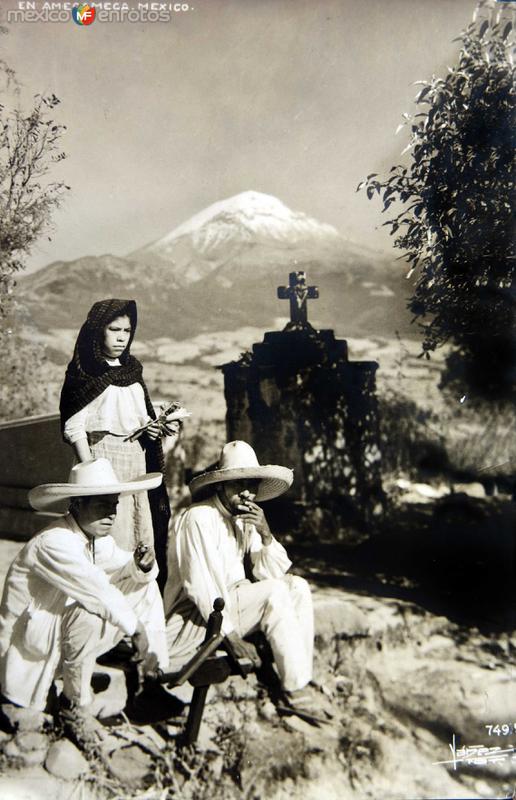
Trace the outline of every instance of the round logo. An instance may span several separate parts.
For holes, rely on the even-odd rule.
[[[82,3],[77,6],[74,6],[72,10],[72,16],[75,23],[82,26],[88,25],[92,24],[95,18],[96,11],[95,7],[86,3]]]

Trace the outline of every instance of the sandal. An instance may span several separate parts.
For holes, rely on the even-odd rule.
[[[60,697],[60,705],[58,714],[58,718],[64,733],[77,747],[87,754],[95,755],[99,755],[102,743],[107,736],[107,732],[102,723],[84,708],[72,703],[62,694]]]
[[[321,715],[321,709],[319,704],[317,704],[314,694],[307,689],[291,692],[284,692],[283,698],[286,704],[277,706],[278,712],[285,715],[295,715],[311,724],[318,726],[329,722],[328,718]]]

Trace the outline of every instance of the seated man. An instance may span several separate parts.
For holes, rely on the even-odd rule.
[[[86,746],[98,741],[97,732],[101,727],[87,710],[92,698],[90,685],[96,658],[109,650],[126,635],[131,637],[139,659],[166,667],[168,662],[162,601],[156,582],[157,570],[152,549],[145,552],[138,548],[134,554],[120,549],[109,533],[115,518],[119,495],[145,491],[159,485],[162,473],[147,474],[129,483],[120,483],[106,458],[74,465],[67,484],[48,484],[37,487],[28,494],[34,508],[41,510],[71,498],[69,513],[55,520],[26,544],[9,567],[0,608],[0,687],[5,700],[22,707],[44,711],[54,677],[60,670],[63,681],[60,715],[65,729],[77,743]]]
[[[233,441],[223,447],[218,468],[204,473],[193,480],[189,486],[194,500],[203,493],[204,498],[185,510],[176,520],[169,543],[168,576],[164,597],[171,669],[178,669],[187,661],[204,638],[205,625],[216,597],[222,597],[225,602],[222,632],[232,644],[237,655],[250,657],[256,665],[256,650],[241,638],[260,629],[270,644],[286,700],[294,710],[310,709],[311,699],[303,689],[312,679],[313,615],[310,588],[304,579],[286,574],[291,564],[284,547],[272,536],[263,511],[255,502],[271,499],[285,492],[293,481],[291,469],[279,466],[260,466],[253,449],[243,441]],[[248,553],[256,583],[246,579],[243,560]]]

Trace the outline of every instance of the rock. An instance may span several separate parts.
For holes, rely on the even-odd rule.
[[[369,598],[356,600],[361,603],[362,613],[366,613],[369,627],[369,633],[371,637],[397,637],[400,633],[402,638],[406,633],[405,610],[409,608],[409,604],[403,603],[403,601],[386,599],[381,602],[369,602]]]
[[[211,776],[214,781],[219,781],[222,775],[224,767],[224,758],[222,754],[217,754],[208,763],[208,770]]]
[[[405,493],[401,499],[405,502],[413,502],[417,503],[428,502],[442,497],[450,493],[449,487],[443,484],[437,487],[424,483],[413,483],[410,481],[402,478],[395,481],[395,486]]]
[[[103,666],[100,672],[95,672],[93,676],[93,683],[96,679],[100,684],[100,677],[108,676],[109,680],[105,689],[94,694],[91,712],[94,716],[100,719],[118,715],[126,707],[127,701],[127,690],[125,676],[124,672],[119,669]]]
[[[102,735],[102,739],[100,746],[102,752],[104,756],[108,757],[115,751],[122,748],[127,747],[128,743],[127,739],[118,736],[111,732],[107,732],[106,728],[106,733]]]
[[[48,738],[42,733],[31,731],[26,732],[20,732],[16,734],[15,739],[16,743],[23,752],[27,752],[44,749],[48,749]]]
[[[144,752],[137,746],[130,746],[119,750],[114,753],[110,760],[109,769],[112,775],[126,785],[132,785],[136,786],[141,785],[145,778],[152,769],[152,757],[148,754]]]
[[[283,725],[289,730],[306,735],[311,737],[317,734],[318,729],[299,717],[292,715],[294,716],[283,717]]]
[[[322,694],[323,694],[328,698],[331,700],[333,696],[333,693],[330,688],[326,684],[322,683],[318,687]]]
[[[5,756],[9,758],[20,758],[20,751],[13,737],[5,742],[2,747],[2,751]]]
[[[216,741],[217,737],[216,730],[204,721],[201,725],[196,745],[197,749],[204,752],[212,752],[219,753],[220,751]]]
[[[174,739],[180,735],[184,727],[184,720],[180,720],[170,723],[160,723],[160,731],[165,735],[166,739]]]
[[[306,776],[309,780],[316,781],[322,777],[327,768],[325,761],[325,757],[318,754],[311,754],[307,756],[305,763],[305,772]]]
[[[247,701],[226,701],[215,703],[206,706],[201,725],[201,733],[205,726],[212,729],[214,733],[221,724],[227,727],[232,727],[237,730],[241,729],[244,723],[248,723],[257,717],[257,711],[254,703]]]
[[[37,710],[29,708],[23,708],[10,703],[6,703],[1,705],[1,711],[14,731],[41,731],[46,725],[51,723],[52,719],[49,715]]]
[[[214,687],[215,690],[210,698],[210,702],[218,702],[222,696],[234,700],[254,700],[257,696],[257,682],[255,674],[251,674],[245,678],[238,676],[232,676],[224,683]]]
[[[165,748],[165,740],[152,726],[148,725],[143,727],[142,732],[142,743],[146,745],[149,749],[153,749],[157,754]]]
[[[167,687],[167,691],[174,697],[184,704],[190,704],[192,699],[194,688],[187,682],[179,686],[175,686]],[[210,694],[209,692],[208,698]]]
[[[10,758],[21,760],[25,767],[43,764],[48,750],[48,739],[44,734],[36,732],[21,732],[6,742],[3,748],[4,755]]]
[[[455,493],[462,493],[467,495],[470,497],[477,498],[481,499],[486,497],[486,493],[485,488],[480,482],[473,482],[469,483],[458,483],[454,484],[453,489]]]
[[[257,710],[259,717],[265,720],[269,721],[273,721],[277,720],[277,712],[274,704],[268,699],[263,702],[259,703]]]
[[[400,657],[394,662],[381,659],[375,665],[376,657],[369,660],[368,669],[376,676],[383,695],[398,718],[411,719],[414,726],[446,732],[453,731],[462,741],[485,744],[487,736],[485,726],[495,720],[505,721],[509,702],[509,686],[496,671],[489,672],[478,664],[446,659],[439,652],[439,657],[432,660],[426,653],[421,660],[407,654],[405,659]]]
[[[313,595],[316,641],[327,643],[335,638],[349,638],[368,635],[369,625],[366,615],[353,602],[342,597],[342,592],[330,592],[314,591]]]
[[[0,779],[0,797],[4,800],[71,800],[98,800],[98,796],[94,789],[90,792],[86,786],[80,785],[72,794],[72,785],[64,782],[48,773],[41,764],[33,766],[25,766],[21,769],[8,767],[1,770]]]
[[[242,742],[243,747],[239,764],[240,782],[243,796],[251,798],[277,798],[278,785],[271,782],[271,775],[281,776],[281,788],[284,788],[289,775],[298,776],[302,774],[307,751],[305,738],[298,735],[293,735],[292,731],[278,725],[273,734],[269,732],[257,739],[247,740],[244,735]],[[291,793],[290,797],[304,797],[304,795]],[[320,734],[320,730],[314,728],[316,737]],[[310,743],[315,745],[317,740],[312,739]],[[281,797],[289,797],[287,793]]]
[[[431,498],[426,498],[421,495],[415,491],[408,491],[401,497],[401,502],[405,504],[419,504],[432,503],[435,501]]]
[[[66,739],[53,742],[50,746],[45,761],[45,767],[47,771],[56,777],[66,780],[76,780],[82,775],[86,774],[89,770],[89,766],[87,761],[83,755],[73,743]]]
[[[253,721],[245,725],[245,735],[247,739],[256,739],[263,735],[263,727],[257,722]]]
[[[114,727],[108,730],[111,731],[102,742],[102,749],[104,753],[108,754],[120,749],[127,748],[128,744],[132,745],[136,745],[155,756],[159,756],[165,745],[165,740],[149,725],[135,727],[131,729]]]
[[[353,691],[353,681],[348,678],[339,675],[335,677],[335,688],[338,693],[345,697],[347,697],[351,695]]]
[[[436,487],[423,483],[413,483],[413,490],[423,498],[432,499],[437,499],[442,497],[450,493],[449,487],[443,485]]]
[[[477,780],[479,781],[475,781],[474,787],[479,797],[488,797],[492,790],[490,786],[486,782],[482,780]]]

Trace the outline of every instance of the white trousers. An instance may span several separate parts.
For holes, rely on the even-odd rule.
[[[261,580],[255,583],[244,581],[233,587],[230,591],[232,606],[234,610],[233,619],[238,634],[243,637],[257,630],[262,631],[271,647],[281,684],[288,691],[294,691],[307,685],[312,677],[313,645],[314,632],[312,599],[309,585],[302,577],[287,575],[282,578]]]
[[[63,682],[63,692],[68,699],[78,705],[89,705],[93,700],[91,689],[91,681],[95,666],[96,659],[116,645],[125,636],[120,628],[87,611],[76,602],[66,607],[63,617],[61,630],[62,640],[62,659],[61,666]],[[133,589],[124,593],[129,604],[134,610],[145,629],[149,640],[149,653],[155,655],[160,666],[165,670],[168,665],[168,660],[165,630],[159,621],[163,619],[162,601],[155,581],[143,584],[128,580],[118,585],[122,589]]]

